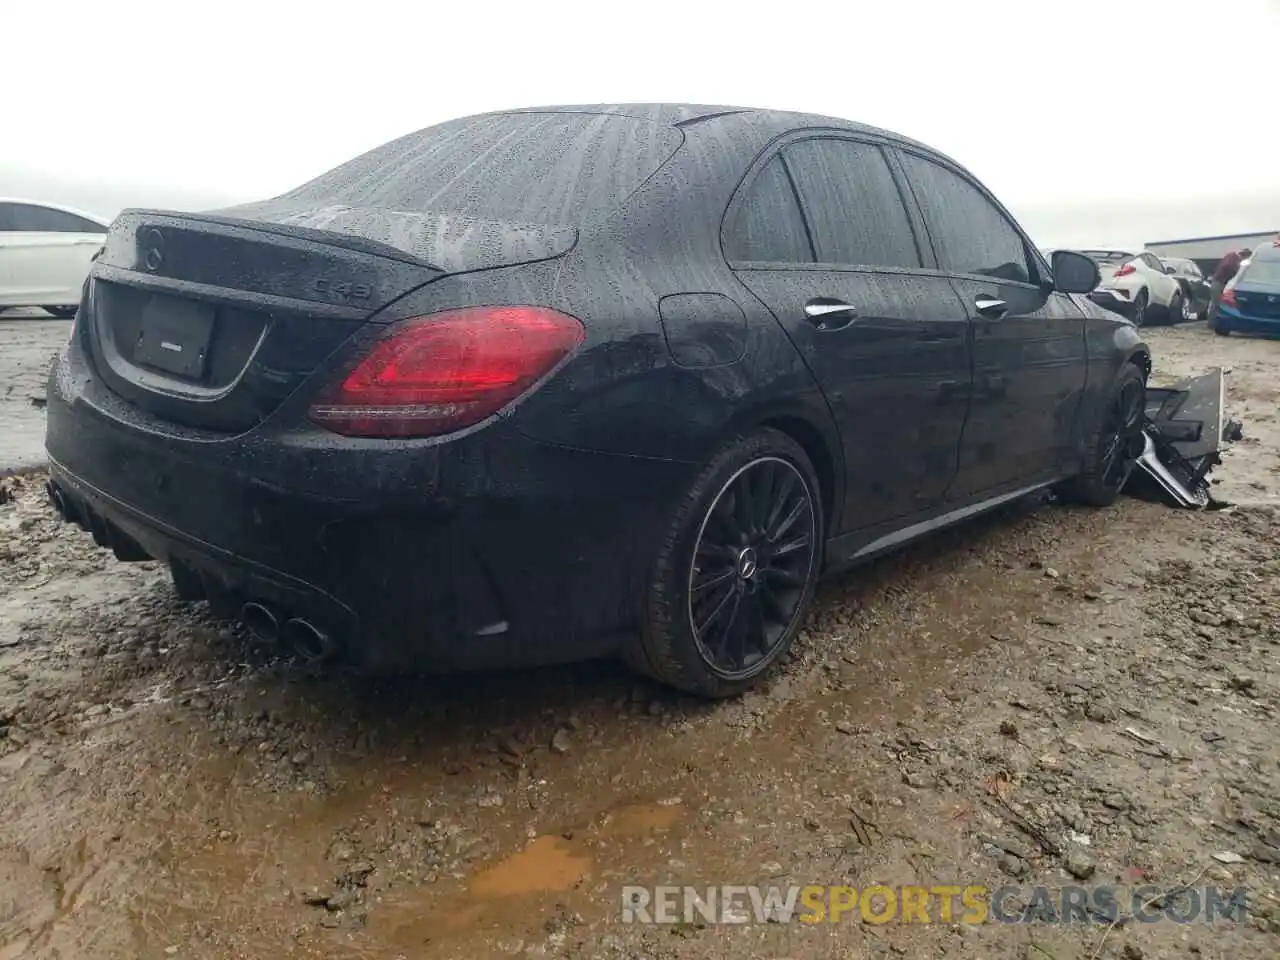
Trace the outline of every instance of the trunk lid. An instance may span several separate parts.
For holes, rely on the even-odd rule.
[[[1096,261],[1098,266],[1102,284],[1114,278],[1117,271],[1125,264],[1134,259],[1131,255],[1121,254],[1114,254],[1099,252],[1085,252]]]
[[[118,395],[165,421],[221,433],[244,432],[266,418],[364,324],[397,319],[383,308],[410,291],[450,274],[551,258],[571,250],[578,236],[575,229],[340,205],[323,206],[267,201],[205,214],[128,209],[115,220],[90,275],[81,311],[87,348],[105,383]]]

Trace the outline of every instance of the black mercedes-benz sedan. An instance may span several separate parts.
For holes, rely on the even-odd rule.
[[[308,657],[342,656],[370,669],[474,669],[615,655],[672,686],[713,698],[744,690],[776,664],[801,627],[818,578],[1044,486],[1099,506],[1113,502],[1138,452],[1149,355],[1132,324],[1089,303],[1098,268],[1087,257],[1059,250],[1048,263],[1003,206],[967,170],[930,148],[886,131],[827,117],[726,107],[636,104],[539,108],[468,117],[425,129],[381,146],[275,199],[201,214],[129,209],[115,220],[86,285],[70,341],[54,363],[48,394],[49,491],[56,509],[123,560],[159,559],[170,568],[178,595],[243,619],[254,634]]]

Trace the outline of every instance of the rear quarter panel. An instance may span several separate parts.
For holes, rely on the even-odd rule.
[[[552,305],[585,321],[588,339],[573,362],[522,405],[514,416],[521,430],[540,440],[604,452],[699,463],[732,435],[779,416],[805,419],[838,452],[829,409],[803,361],[769,311],[735,278],[720,250],[720,230],[723,213],[758,145],[742,150],[704,130],[642,186],[617,215],[582,232],[577,249],[559,262]],[[689,294],[682,303],[699,305],[695,311],[670,311],[665,330],[659,304],[665,299]],[[692,350],[693,339],[705,338],[705,351]],[[706,361],[690,366],[690,354],[705,355]],[[684,347],[673,356],[671,344],[677,340]]]

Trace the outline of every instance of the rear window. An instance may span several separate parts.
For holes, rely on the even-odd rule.
[[[1257,281],[1267,283],[1280,283],[1280,259],[1270,259],[1254,259],[1242,270],[1240,282]]]
[[[646,120],[594,114],[534,113],[485,116],[453,121],[410,134],[349,161],[286,195],[284,199],[330,204],[335,203],[557,225],[575,225],[614,210],[679,148],[683,138],[675,128]]]

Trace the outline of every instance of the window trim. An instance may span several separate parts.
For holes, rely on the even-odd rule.
[[[1022,228],[998,199],[977,179],[946,157],[910,146],[896,145],[892,150],[897,169],[907,186],[915,209],[929,242],[935,265],[931,272],[935,275],[1015,285],[1022,288],[1043,291],[1051,287],[1052,272],[1048,264]],[[1029,267],[1034,268],[1035,274],[1029,281],[1012,280],[984,274],[966,273],[942,267],[933,235],[916,192],[916,186],[900,155],[910,155],[941,167],[976,189],[1021,240]]]
[[[916,273],[926,268],[927,260],[921,242],[919,227],[911,213],[911,207],[884,145],[864,138],[850,135],[841,136],[830,134],[793,138],[779,150],[791,181],[809,232],[815,266],[830,271],[842,271],[898,273]],[[881,158],[892,182],[901,205],[919,263],[912,266],[852,263],[841,261],[825,261],[818,259],[816,240],[813,235],[812,220],[807,206],[795,180],[786,152],[798,144],[822,140],[829,140],[855,143],[872,148]]]
[[[735,189],[722,217],[719,239],[720,253],[726,264],[732,269],[773,270],[806,268],[816,263],[816,253],[811,228],[805,213],[793,178],[779,147],[778,149],[767,149],[753,161]],[[795,207],[803,225],[811,259],[807,262],[777,261],[754,261],[740,260],[729,256],[726,242],[737,217],[749,198],[752,190],[765,170],[774,159],[777,159],[787,181]]]
[[[907,190],[908,186],[899,169],[894,151],[900,147],[898,141],[873,134],[833,127],[816,126],[793,129],[777,136],[761,149],[740,178],[722,215],[718,239],[722,258],[731,270],[775,271],[792,270],[831,272],[881,273],[895,275],[916,275],[936,272],[936,259],[921,216]],[[879,148],[895,180],[922,263],[922,267],[908,268],[881,265],[857,265],[821,263],[817,261],[817,253],[807,212],[782,154],[790,144],[810,139],[837,139],[858,142]],[[775,157],[779,157],[786,171],[809,238],[812,261],[800,263],[784,261],[743,261],[728,257],[726,241],[730,225],[765,165]]]

